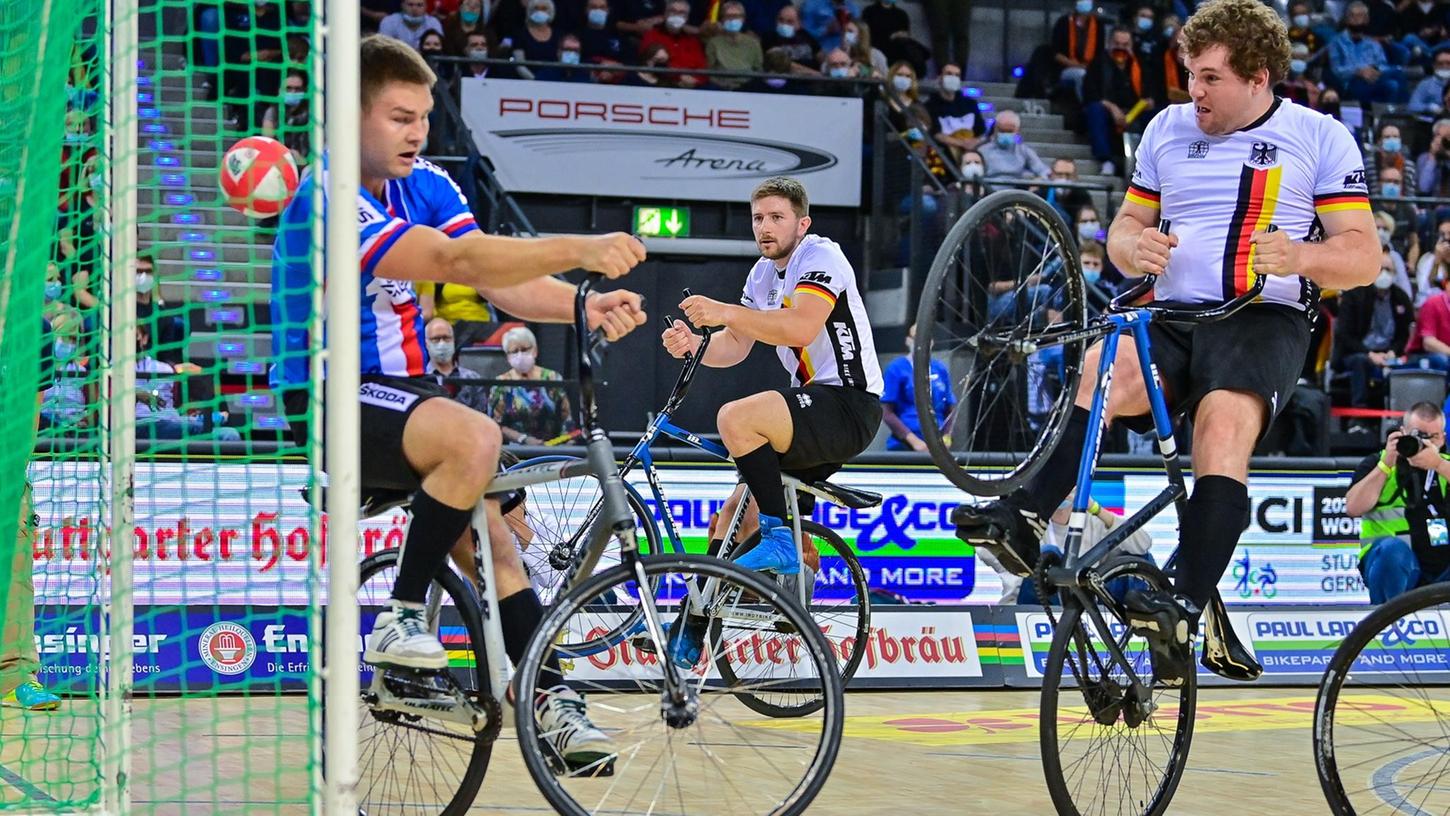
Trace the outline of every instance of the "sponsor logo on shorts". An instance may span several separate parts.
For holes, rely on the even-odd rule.
[[[813,402],[812,398],[808,394],[802,393],[797,393],[795,396],[801,408],[809,408]]]
[[[362,403],[401,412],[407,412],[418,399],[419,395],[404,390],[392,388],[374,383],[363,383],[359,390],[359,398]]]
[[[202,661],[215,672],[225,675],[236,675],[245,672],[254,662],[257,653],[255,641],[249,630],[233,622],[217,622],[206,628],[198,638],[197,647]]]

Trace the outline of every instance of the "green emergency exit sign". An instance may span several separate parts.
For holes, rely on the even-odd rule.
[[[690,209],[683,207],[634,207],[634,232],[639,235],[650,237],[669,237],[674,238],[687,237],[690,233]]]

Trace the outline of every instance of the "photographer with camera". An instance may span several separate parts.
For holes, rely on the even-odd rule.
[[[1418,402],[1405,413],[1400,429],[1390,433],[1383,452],[1367,456],[1357,468],[1346,496],[1346,514],[1361,518],[1361,546],[1359,566],[1375,605],[1422,585],[1450,579],[1450,529],[1446,521],[1450,455],[1445,454],[1445,419],[1440,406],[1430,402]]]

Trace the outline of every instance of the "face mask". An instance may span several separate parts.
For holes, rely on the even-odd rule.
[[[942,89],[951,94],[955,94],[960,91],[962,84],[962,78],[957,75],[943,75],[941,78],[941,85]]]
[[[1397,197],[1401,195],[1400,183],[1387,182],[1382,185],[1382,195],[1386,197]]]
[[[68,143],[78,143],[87,141],[88,137],[86,133],[80,132],[67,131],[64,136],[64,141]]]
[[[1387,290],[1393,285],[1394,279],[1394,272],[1382,269],[1376,279],[1374,285],[1376,289],[1382,291]]]
[[[1090,267],[1085,265],[1083,268],[1083,275],[1086,282],[1090,285],[1096,284],[1100,280],[1102,272],[1102,268],[1097,266]]]
[[[1303,14],[1298,15],[1293,15],[1292,22],[1294,27],[1302,29],[1308,27],[1310,22],[1309,15]]]
[[[154,287],[154,277],[153,273],[145,272],[137,272],[135,278],[136,290],[138,294],[146,294],[152,291]]]
[[[854,47],[859,40],[859,35],[857,31],[853,30],[849,30],[843,33],[843,43],[849,47]]]
[[[535,354],[532,352],[520,351],[507,354],[508,362],[513,370],[522,375],[526,374],[533,369],[535,362]]]
[[[76,345],[72,342],[61,340],[56,340],[53,344],[53,352],[55,357],[62,360],[68,360],[74,356],[76,352]]]
[[[468,52],[468,57],[472,59],[481,61],[487,59],[489,53],[487,49],[475,49]]]
[[[1400,151],[1402,144],[1400,137],[1385,137],[1382,142],[1382,150],[1389,153],[1395,153]]]
[[[552,16],[549,12],[542,10],[536,10],[529,13],[529,18],[530,22],[536,25],[546,25],[551,21]]]
[[[1353,35],[1357,37],[1363,34],[1367,28],[1367,24],[1346,24],[1346,30]]]
[[[1434,5],[1433,0],[1423,0],[1417,4],[1423,13],[1428,13]]]
[[[97,191],[101,190],[105,184],[105,179],[103,174],[99,173],[95,173],[90,176],[89,180],[89,184],[92,190]]]
[[[1141,17],[1137,17],[1137,26],[1140,31],[1147,31],[1151,29],[1153,25],[1153,21],[1151,18]]]
[[[1176,27],[1169,25],[1162,28],[1162,33],[1165,38],[1171,38],[1176,31]]]
[[[45,299],[47,302],[57,300],[60,296],[62,291],[62,287],[59,281],[47,281],[44,288]]]
[[[835,78],[846,78],[849,74],[849,68],[842,66],[833,66],[828,69],[828,76]]]
[[[410,26],[416,26],[420,25],[425,21],[426,15],[413,15],[403,14],[402,16],[405,23]]]
[[[1016,141],[1016,134],[1008,133],[997,133],[995,136],[995,144],[1000,148],[1005,149],[1009,149],[1015,145]]]
[[[1095,221],[1083,221],[1078,224],[1078,233],[1081,238],[1086,239],[1092,239],[1096,237],[1099,231],[1099,222]]]
[[[455,346],[453,342],[448,340],[438,340],[436,341],[429,341],[427,345],[429,356],[436,361],[448,361],[452,359],[454,354]]]
[[[725,31],[731,33],[738,33],[743,30],[744,20],[739,18],[725,19],[722,24]]]
[[[472,25],[478,22],[481,15],[479,12],[460,10],[460,18],[465,24]]]
[[[1076,0],[1075,9],[1078,14],[1088,14],[1092,12],[1094,8],[1094,4],[1093,0]]]
[[[294,107],[300,104],[304,98],[304,92],[284,92],[284,104],[289,107]]]
[[[560,61],[566,64],[575,65],[580,64],[580,53],[576,51],[563,51],[560,56]]]
[[[1437,68],[1434,72],[1435,77],[1443,81],[1450,81],[1450,68]]]
[[[1388,246],[1391,240],[1391,231],[1382,227],[1377,229],[1380,242],[1382,246]]]
[[[793,25],[781,23],[776,25],[776,31],[779,37],[783,39],[790,39],[794,37],[796,29]]]
[[[679,15],[672,15],[666,18],[666,24],[667,28],[673,31],[677,31],[683,28],[686,23],[686,17]]]
[[[598,27],[604,26],[608,18],[608,9],[590,9],[587,13],[587,18],[590,25]]]
[[[984,165],[977,163],[962,164],[961,172],[964,177],[969,180],[973,180],[981,178],[984,174]]]
[[[1290,61],[1290,70],[1292,74],[1298,75],[1302,75],[1307,68],[1307,61],[1300,59],[1294,59]]]
[[[918,127],[912,127],[907,130],[905,134],[907,139],[914,142],[921,141],[923,138],[923,133]]]
[[[906,93],[911,88],[912,82],[912,78],[905,75],[893,75],[892,80],[893,89],[901,93]]]

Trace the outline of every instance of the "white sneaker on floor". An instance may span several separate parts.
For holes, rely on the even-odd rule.
[[[588,716],[585,698],[566,686],[560,685],[547,690],[535,704],[540,737],[553,754],[553,759],[562,761],[566,773],[584,776],[601,776],[613,774],[613,762],[617,751],[611,739],[592,723]]]
[[[395,601],[390,611],[380,613],[368,638],[364,661],[375,665],[392,666],[426,670],[441,670],[448,666],[447,653],[438,638],[427,627],[424,607],[419,604],[408,604]]]

